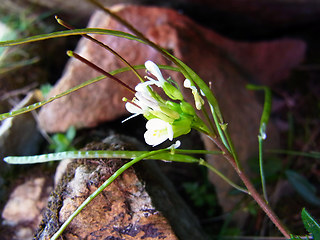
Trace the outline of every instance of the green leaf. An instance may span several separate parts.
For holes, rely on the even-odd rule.
[[[71,142],[72,142],[76,135],[76,130],[74,126],[73,126],[69,127],[69,128],[66,133],[66,138]]]
[[[311,215],[303,208],[301,215],[304,225],[307,231],[311,234],[312,234],[314,240],[320,240],[320,227],[319,225]]]
[[[320,206],[320,197],[319,199],[316,195],[316,188],[303,176],[294,171],[290,170],[286,170],[286,175],[289,181],[298,193],[308,202],[314,205],[319,206]]]
[[[271,111],[272,103],[272,95],[270,90],[271,89],[265,86],[257,86],[252,84],[248,84],[246,87],[250,90],[255,90],[255,91],[259,90],[263,90],[265,94],[265,99],[264,103],[263,112],[261,117],[260,126],[260,131],[267,126],[269,119]]]

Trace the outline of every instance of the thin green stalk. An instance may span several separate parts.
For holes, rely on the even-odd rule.
[[[263,167],[263,140],[259,135],[258,139],[259,143],[259,162],[260,172],[261,182],[263,193],[264,198],[267,203],[268,203],[268,199],[266,187],[264,172]]]
[[[212,132],[212,135],[216,135],[216,133],[213,123],[210,118],[206,110],[204,110],[206,109],[202,107],[202,109],[201,109],[205,117],[205,118],[209,124],[211,132]]]
[[[244,188],[240,186],[233,182],[223,174],[207,162],[202,159],[200,159],[199,164],[200,165],[207,167],[208,169],[216,174],[220,177],[230,185],[238,190],[247,194],[249,194],[249,192]]]
[[[30,156],[9,156],[2,159],[6,162],[10,164],[32,164],[63,160],[64,159],[79,159],[83,158],[87,159],[104,158],[110,158],[133,159],[143,154],[149,153],[149,151],[117,151],[99,150],[96,151],[70,151],[38,155]],[[193,163],[197,163],[198,159],[192,156],[186,155],[184,154],[221,154],[220,151],[194,150],[174,149],[169,151],[171,153],[162,153],[154,155],[151,157],[146,157],[146,159],[162,160],[169,161],[180,162]]]
[[[230,147],[231,151],[232,154],[239,169],[240,167],[241,169],[241,164],[238,158],[237,153],[234,147],[234,145],[228,132],[227,127],[224,128],[226,129],[222,128],[222,129],[224,133],[224,137],[225,136]]]
[[[70,223],[87,205],[99,194],[108,186],[119,176],[126,170],[133,165],[147,157],[158,154],[169,150],[167,149],[162,149],[143,154],[136,158],[125,164],[120,168],[110,177],[92,194],[76,209],[64,223],[60,228],[51,238],[51,240],[55,240],[62,234],[65,229]]]
[[[263,142],[266,138],[267,137],[266,133],[266,129],[270,116],[272,104],[272,96],[271,91],[268,87],[264,86],[257,86],[252,84],[248,84],[246,87],[250,90],[256,90],[254,91],[260,90],[264,91],[265,96],[263,110],[260,122],[259,133],[258,137],[259,147],[259,163],[261,182],[264,197],[266,202],[268,202],[265,179],[263,164]]]
[[[241,167],[233,144],[231,139],[228,133],[226,126],[223,128],[219,122],[219,121],[214,108],[210,103],[208,103],[210,107],[215,124],[219,134],[220,138],[222,141],[222,142],[226,148],[233,156],[236,163],[239,169]]]
[[[214,120],[214,122],[215,124],[219,134],[220,138],[222,141],[222,142],[228,151],[230,152],[230,148],[226,139],[219,123],[217,116],[213,107],[209,102],[210,109]]]

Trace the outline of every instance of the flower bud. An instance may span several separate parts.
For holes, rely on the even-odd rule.
[[[184,114],[182,113],[179,120],[175,120],[172,125],[173,135],[174,138],[178,137],[182,135],[188,134],[191,130],[192,117],[186,114]]]
[[[191,115],[195,115],[195,111],[193,106],[187,102],[183,101],[180,104],[181,110],[185,113]]]
[[[174,100],[178,100],[182,101],[183,100],[183,96],[181,92],[175,87],[169,83],[168,82],[164,82],[162,86],[163,89],[167,96]]]

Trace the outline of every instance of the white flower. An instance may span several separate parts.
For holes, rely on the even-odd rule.
[[[197,109],[200,110],[201,110],[202,106],[204,105],[204,101],[201,97],[196,87],[191,85],[191,81],[189,79],[185,79],[184,83],[184,87],[187,88],[191,89],[192,90],[192,94],[194,95],[195,104]]]
[[[147,86],[145,83],[139,83],[135,88],[136,92],[135,97],[132,101],[133,102],[127,102],[125,105],[125,109],[126,107],[127,111],[134,114],[122,121],[122,123],[128,120],[141,114],[143,115],[147,113],[151,110],[159,110],[159,104],[157,100],[152,97],[147,88],[148,84]]]
[[[162,75],[160,70],[158,66],[154,63],[151,61],[149,60],[145,62],[145,66],[148,72],[152,73],[151,74],[157,78],[157,80],[154,79],[148,76],[145,77],[150,81],[150,84],[154,84],[159,87],[162,87],[165,82],[166,82]]]
[[[180,90],[164,79],[159,68],[156,64],[149,60],[146,63],[145,61],[145,66],[147,70],[147,72],[151,73],[157,80],[154,79],[148,76],[145,76],[149,81],[142,83],[145,85],[155,85],[158,87],[162,88],[168,97],[174,100],[183,100],[183,96]]]
[[[147,130],[144,135],[145,141],[148,145],[156,146],[162,143],[168,139],[171,141],[173,140],[173,131],[172,127],[169,123],[157,118],[153,118],[148,121],[146,125]]]

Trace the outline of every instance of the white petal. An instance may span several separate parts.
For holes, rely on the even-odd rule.
[[[135,114],[142,114],[143,112],[143,110],[135,105],[129,102],[128,101],[125,105],[125,109],[126,108],[128,112]]]
[[[166,82],[165,81],[162,75],[160,70],[156,64],[149,60],[145,62],[145,66],[148,71],[157,78],[160,83]]]
[[[152,118],[154,119],[150,119],[146,124],[146,128],[149,130],[163,129],[167,129],[167,122],[166,122],[162,120],[157,118]]]
[[[150,81],[146,81],[151,84],[148,85],[152,85],[153,84],[159,87],[163,86],[162,85],[162,82],[155,80],[152,78],[148,76],[146,76],[144,77]]]
[[[147,82],[140,83],[136,85],[135,90],[138,92],[148,92],[147,86],[152,85],[153,83],[149,81],[145,81]]]
[[[184,84],[185,89],[186,88],[190,88],[191,86],[191,81],[189,79],[185,79]]]
[[[149,130],[147,131],[146,131],[144,135],[145,141],[148,145],[155,146],[156,146],[162,143],[168,139],[166,135],[166,134],[159,135],[155,135],[155,132],[150,130]]]
[[[149,120],[146,125],[147,130],[144,135],[145,141],[148,145],[156,146],[167,140],[169,137],[168,129],[171,129],[172,132],[172,128],[170,124],[160,119],[156,118]],[[173,131],[172,133],[172,138],[173,136]]]
[[[191,85],[191,81],[189,79],[185,79],[184,83],[184,87],[187,88],[191,89],[193,91],[197,92],[197,88],[196,87]]]

